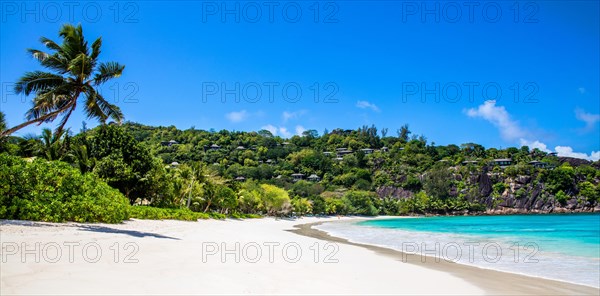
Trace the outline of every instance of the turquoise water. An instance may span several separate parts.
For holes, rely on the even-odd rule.
[[[600,258],[600,214],[552,214],[548,215],[517,215],[495,216],[471,216],[433,217],[413,219],[397,219],[375,220],[360,222],[358,225],[413,231],[470,235],[489,239],[502,238],[525,242],[535,243],[539,245],[541,250],[556,252],[576,256],[582,256],[596,258]]]
[[[496,270],[552,279],[596,287],[600,287],[600,214],[547,214],[541,215],[471,216],[376,219],[359,222],[351,222],[326,223],[315,227],[338,237],[342,237],[354,242],[375,245],[395,249],[411,256],[421,256],[421,260],[442,260]]]

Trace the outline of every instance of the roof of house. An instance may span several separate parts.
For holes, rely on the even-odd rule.
[[[290,176],[304,176],[304,174],[300,173],[295,173]]]
[[[315,174],[312,174],[307,178],[312,179],[316,179],[320,177]]]

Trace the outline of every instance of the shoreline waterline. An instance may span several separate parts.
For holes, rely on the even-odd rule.
[[[435,258],[425,255],[425,262],[420,261],[421,255],[415,256],[390,248],[369,244],[354,242],[345,238],[334,236],[323,230],[318,229],[314,227],[326,223],[353,223],[362,221],[373,220],[373,218],[358,218],[350,220],[308,223],[295,225],[295,229],[289,231],[297,234],[328,241],[362,247],[384,256],[390,257],[396,260],[448,273],[463,279],[479,287],[492,295],[565,295],[600,295],[600,289],[591,286],[527,275],[502,271],[440,260],[436,262]],[[411,218],[409,217],[380,217],[375,219]]]

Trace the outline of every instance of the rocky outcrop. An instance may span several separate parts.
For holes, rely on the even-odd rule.
[[[538,182],[537,174],[531,175],[520,175],[513,177],[508,177],[498,172],[489,172],[485,167],[482,172],[459,177],[455,174],[454,180],[464,182],[469,189],[463,189],[459,192],[457,188],[452,188],[450,192],[452,197],[461,194],[471,202],[478,203],[485,206],[487,214],[543,213],[600,212],[600,204],[590,202],[584,197],[573,195],[567,200],[558,200],[543,183]],[[410,198],[414,196],[413,192],[402,188],[391,186],[382,186],[376,190],[379,197],[390,197],[399,199]],[[494,186],[498,183],[505,184],[500,187]],[[504,188],[503,192],[497,192],[499,188]]]
[[[589,165],[593,162],[584,159],[568,157],[558,157],[559,163],[563,164],[564,162],[568,163],[572,166],[574,167],[584,165]]]
[[[400,199],[410,198],[414,196],[413,192],[399,187],[389,186],[380,186],[376,191],[378,195],[380,198],[389,197]]]

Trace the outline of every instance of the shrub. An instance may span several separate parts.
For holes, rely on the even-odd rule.
[[[195,221],[199,219],[207,219],[211,218],[211,214],[207,213],[194,212],[187,208],[159,208],[147,206],[132,206],[130,212],[132,218],[142,219],[159,220],[174,220]]]
[[[118,223],[129,218],[128,201],[118,190],[112,188],[91,173],[83,175],[76,169],[63,162],[55,161],[38,160],[28,163],[17,157],[0,154],[0,219],[12,219],[57,222],[71,221],[78,222],[95,222]]]

